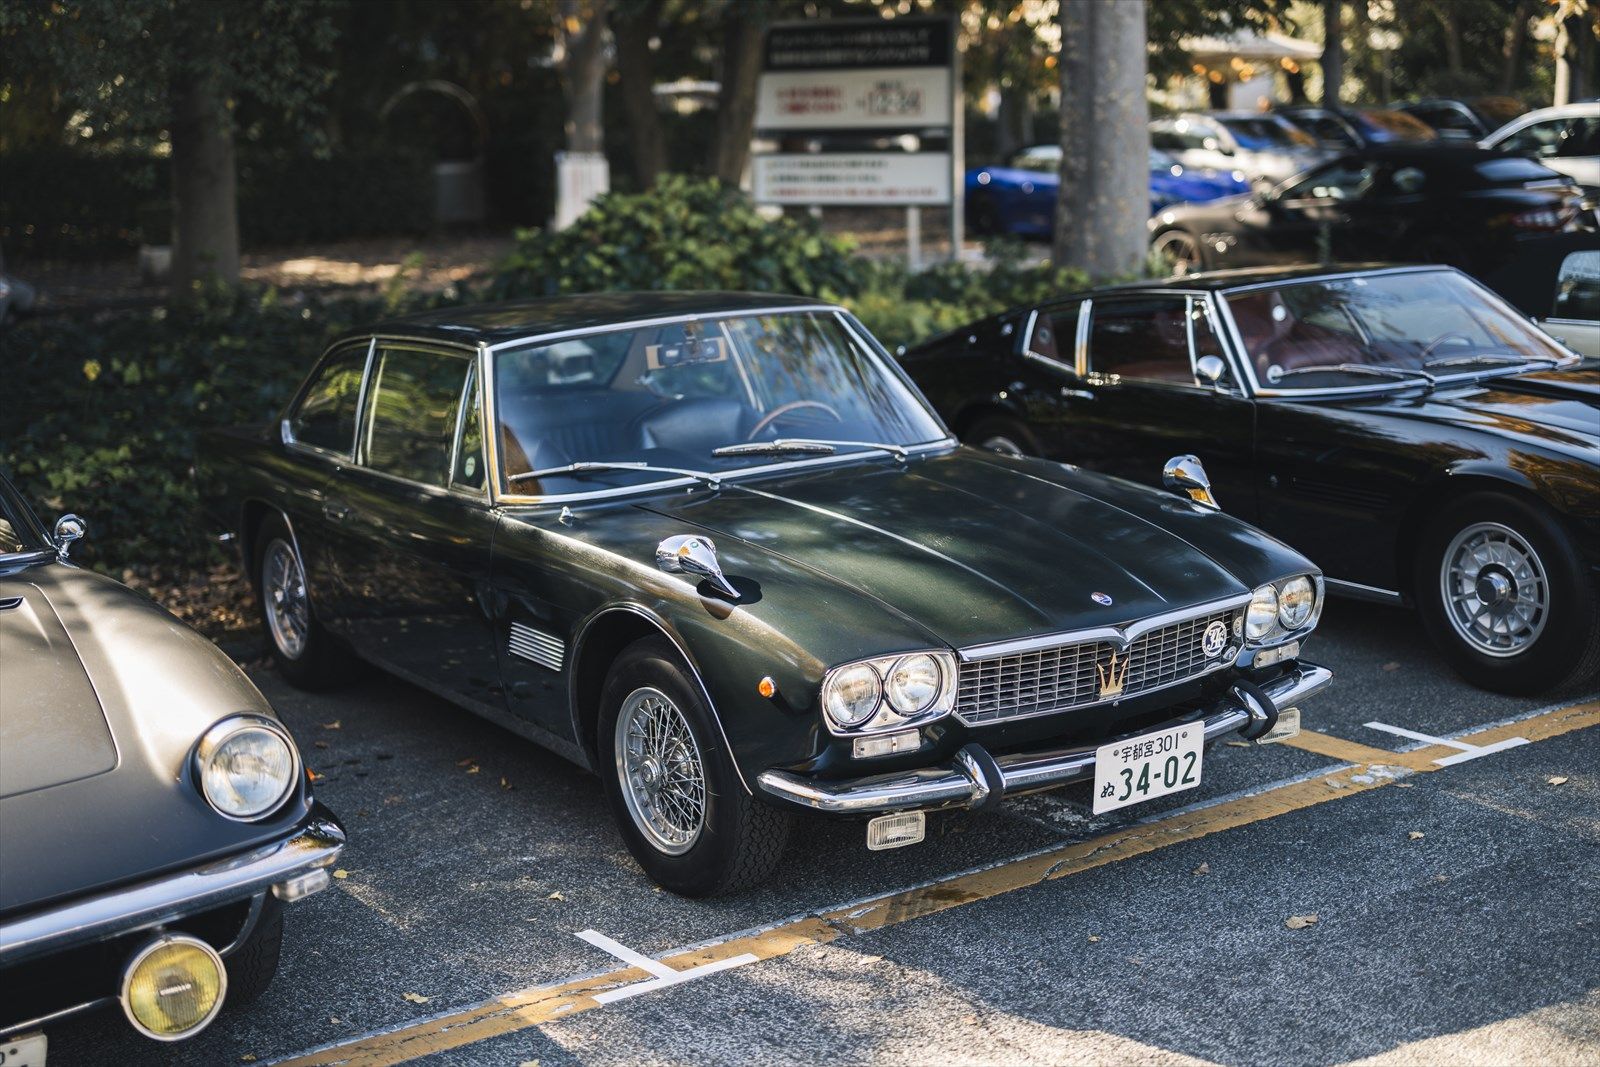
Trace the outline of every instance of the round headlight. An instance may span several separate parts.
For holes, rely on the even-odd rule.
[[[823,698],[826,712],[837,724],[847,727],[857,726],[869,719],[876,711],[882,695],[882,686],[878,673],[871,665],[863,663],[843,668],[831,674],[825,684]]]
[[[297,763],[292,745],[281,729],[263,719],[241,718],[218,723],[203,739],[199,751],[200,782],[206,799],[220,814],[237,819],[250,819],[264,815],[280,806],[293,788]]]
[[[1276,589],[1271,585],[1265,585],[1256,589],[1246,612],[1245,625],[1245,634],[1248,640],[1261,640],[1271,633],[1278,621],[1278,598]]]
[[[894,663],[885,682],[885,695],[893,711],[905,716],[914,715],[927,709],[938,696],[943,680],[942,671],[935,657],[925,654],[917,654],[900,658]]]
[[[1291,579],[1283,584],[1278,592],[1278,619],[1284,628],[1291,631],[1300,629],[1311,619],[1315,601],[1315,590],[1309,577],[1302,576]]]
[[[226,990],[226,970],[216,951],[205,942],[187,935],[164,935],[144,946],[129,962],[125,970],[119,999],[128,1019],[141,1033],[156,1040],[173,1041],[195,1034],[213,1020],[221,1007]]]

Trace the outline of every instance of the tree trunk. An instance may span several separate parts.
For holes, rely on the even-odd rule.
[[[725,184],[738,186],[748,162],[754,127],[763,22],[755,5],[735,4],[728,14],[723,36],[722,76],[718,100],[718,124],[712,163],[714,176]]]
[[[1502,68],[1497,88],[1500,94],[1508,94],[1512,92],[1520,74],[1521,56],[1526,38],[1528,21],[1530,16],[1529,0],[1517,0],[1505,32],[1502,56]]]
[[[559,12],[565,55],[561,70],[567,97],[567,117],[564,127],[566,147],[569,152],[604,154],[602,111],[605,66],[603,49],[609,0],[561,0]]]
[[[635,175],[641,189],[649,189],[665,166],[665,152],[660,118],[653,95],[655,78],[654,59],[648,42],[658,29],[664,0],[648,0],[643,6],[619,19],[614,31],[623,102],[631,140]]]
[[[1141,273],[1147,259],[1144,222],[1148,214],[1147,0],[1062,0],[1060,11],[1062,46],[1060,68],[1062,165],[1053,250],[1056,265],[1081,269],[1096,281]]]
[[[1324,106],[1332,107],[1340,104],[1343,78],[1344,55],[1342,31],[1341,10],[1342,0],[1323,0],[1324,46],[1321,64],[1323,79],[1322,99]]]
[[[1464,66],[1461,27],[1456,6],[1457,0],[1450,0],[1446,3],[1440,3],[1436,0],[1428,6],[1440,24],[1444,37],[1447,68],[1452,74],[1461,74]]]
[[[239,280],[239,254],[235,149],[231,118],[222,98],[218,71],[186,68],[175,76],[172,88],[171,152],[173,219],[172,292],[176,297],[188,293],[195,281],[212,276],[231,284]]]

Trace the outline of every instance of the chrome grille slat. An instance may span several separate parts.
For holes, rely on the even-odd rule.
[[[955,714],[966,724],[979,725],[1090,706],[1166,688],[1218,669],[1231,659],[1224,654],[1210,659],[1202,650],[1202,636],[1212,622],[1221,620],[1229,629],[1229,646],[1233,646],[1232,629],[1238,609],[1211,610],[1143,633],[1126,645],[1100,638],[970,660],[960,666]],[[1097,665],[1104,665],[1114,650],[1125,667],[1123,690],[1118,698],[1101,698]]]
[[[528,660],[553,671],[560,671],[564,658],[565,646],[561,640],[551,635],[536,630],[520,622],[513,622],[510,626],[508,649],[510,654]]]

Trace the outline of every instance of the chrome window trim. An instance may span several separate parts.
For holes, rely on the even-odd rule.
[[[1176,623],[1248,605],[1253,595],[1253,589],[1244,593],[1166,612],[1134,621],[1124,626],[1102,626],[1054,633],[961,648],[957,650],[958,660],[962,663],[1065,645],[1079,644],[1091,641],[1109,641],[1125,646],[1151,630]]]
[[[1032,342],[1035,326],[1039,316],[1038,308],[1034,308],[1029,311],[1021,338],[1021,353],[1024,357],[1043,358],[1035,355],[1032,351]]]
[[[354,350],[361,342],[356,339],[349,339],[331,345],[319,356],[306,380],[293,396],[280,419],[279,426],[280,440],[284,445],[305,453],[353,464],[357,444],[359,443],[362,417],[376,343],[375,339],[370,338],[366,341],[367,351],[363,367],[361,384],[358,390],[355,429],[349,454],[341,453],[297,440],[293,434],[292,423],[303,402],[315,375],[330,360],[347,348]]]
[[[1215,291],[1205,291],[1200,294],[1204,301],[1212,331],[1218,342],[1220,356],[1229,370],[1229,380],[1225,386],[1213,385],[1212,390],[1218,394],[1248,399],[1248,394],[1239,364],[1243,358],[1242,342],[1235,343],[1236,331],[1230,315],[1224,320],[1224,310],[1218,306],[1223,303]]]
[[[1203,291],[1179,289],[1135,289],[1114,293],[1118,297],[1126,295],[1138,298],[1171,298],[1184,300],[1185,327],[1191,380],[1187,383],[1125,376],[1113,373],[1096,380],[1096,384],[1135,384],[1144,388],[1174,389],[1213,395],[1221,390],[1199,384],[1195,369],[1196,358],[1193,327],[1191,315],[1195,299],[1205,295]],[[1087,380],[1093,371],[1089,364],[1088,332],[1093,327],[1087,307],[1080,319],[1081,353],[1079,376]]]
[[[867,332],[859,327],[847,310],[837,305],[822,304],[791,307],[775,307],[630,321],[537,336],[480,347],[480,359],[485,370],[483,396],[491,506],[540,506],[550,504],[583,503],[702,484],[698,478],[675,476],[628,486],[609,487],[585,492],[558,494],[521,494],[502,489],[498,403],[495,393],[494,357],[503,349],[531,345],[558,339],[643,328],[674,323],[790,313],[833,313],[870,356],[877,358],[914,403],[918,404],[947,435],[937,440],[904,446],[908,454],[916,455],[955,446],[959,442],[947,432],[943,422],[910,381],[900,364]],[[884,454],[869,449],[855,452],[793,460],[717,472],[720,481],[796,469],[846,463]]]
[[[364,474],[378,477],[438,497],[452,498],[484,505],[489,501],[485,494],[457,487],[453,484],[455,453],[461,430],[461,401],[458,401],[457,420],[452,448],[452,467],[444,487],[375,469],[368,465],[365,448],[361,449],[359,455],[350,461],[350,465]],[[414,351],[461,360],[468,369],[476,365],[476,351],[461,345],[444,346],[458,351],[441,352],[431,341],[396,337],[389,346],[397,350]],[[377,344],[383,338],[374,337],[374,350],[369,355],[367,375],[364,380],[361,401],[364,406],[373,369]],[[363,406],[358,424],[358,444],[362,437],[361,429],[366,428],[370,439],[370,420]]]
[[[1088,341],[1094,302],[1093,298],[1085,298],[1080,302],[1075,332],[1073,364],[1074,373],[1081,379],[1086,379],[1088,374]]]

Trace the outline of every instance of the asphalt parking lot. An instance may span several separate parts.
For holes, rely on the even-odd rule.
[[[1092,817],[1085,787],[1016,800],[995,813],[932,819],[927,842],[894,852],[868,853],[859,823],[801,822],[779,874],[762,890],[731,899],[691,902],[654,889],[626,855],[594,778],[516,737],[409,686],[374,675],[329,695],[302,695],[269,670],[251,670],[295,735],[352,838],[332,889],[292,908],[279,980],[254,1006],[228,1011],[197,1040],[170,1048],[139,1039],[115,1012],[63,1024],[50,1031],[50,1063],[389,1063],[420,1056],[435,1064],[738,1062],[1296,1063],[1371,1062],[1600,1063],[1600,701],[1584,691],[1519,701],[1471,689],[1449,674],[1405,612],[1335,600],[1306,656],[1335,670],[1335,689],[1305,708],[1307,732],[1296,746],[1212,748],[1199,790],[1106,816]],[[576,935],[592,930],[675,971],[710,963],[721,970],[649,992],[626,988],[650,975]],[[1411,740],[1365,725],[1374,721],[1475,749]]]

